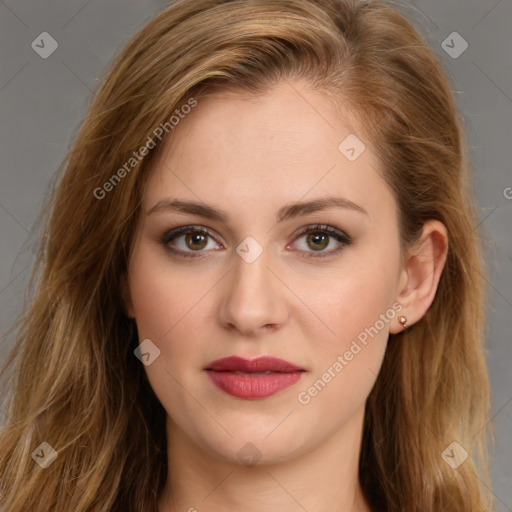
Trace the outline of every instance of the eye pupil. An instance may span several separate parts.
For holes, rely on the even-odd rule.
[[[191,249],[201,249],[205,247],[206,243],[206,237],[204,234],[198,233],[194,233],[192,234],[190,233],[186,235],[186,240],[187,246]],[[193,245],[195,244],[199,244],[202,246],[198,247],[194,247]],[[192,243],[188,243],[191,241],[192,239]]]
[[[322,246],[317,248],[311,247],[315,250],[319,250],[323,249],[328,245],[328,241],[326,242],[328,235],[324,234],[309,234],[307,238],[308,243],[313,240],[313,243],[318,244],[322,244],[322,239],[321,241],[322,237],[324,242]]]

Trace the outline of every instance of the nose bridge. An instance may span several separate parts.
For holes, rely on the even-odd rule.
[[[281,322],[283,313],[285,309],[276,278],[268,267],[272,265],[270,251],[249,237],[237,247],[233,262],[234,268],[229,281],[223,302],[223,306],[221,311],[222,321],[233,325],[242,331],[252,331],[270,324],[276,324]]]

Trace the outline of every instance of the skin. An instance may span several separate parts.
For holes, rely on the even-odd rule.
[[[354,119],[337,114],[324,95],[299,82],[282,82],[263,95],[253,96],[225,92],[198,99],[198,106],[178,124],[155,165],[143,197],[143,214],[134,243],[127,276],[122,283],[127,314],[136,320],[140,340],[149,339],[160,349],[160,355],[145,369],[152,387],[168,415],[169,477],[159,503],[159,511],[262,511],[369,512],[357,476],[365,403],[379,373],[389,334],[403,331],[397,316],[406,315],[410,326],[424,315],[433,300],[448,249],[446,230],[437,220],[426,223],[420,243],[402,255],[399,238],[397,206],[392,193],[380,174],[380,164]],[[213,385],[203,369],[213,360],[233,355],[251,359],[265,354],[281,358],[307,370],[299,382],[269,398],[248,401],[225,394]],[[298,402],[298,394],[308,390],[349,348],[358,335],[394,306],[402,307],[366,345],[306,404]],[[365,209],[367,213],[345,208],[331,208],[275,223],[277,211],[286,204],[307,201],[328,196],[343,197]],[[156,204],[171,197],[206,203],[227,211],[227,223],[164,208],[148,213]],[[333,237],[312,240],[298,232],[302,227],[325,223],[349,234],[353,241],[336,254],[308,259],[307,255],[327,254],[341,245]],[[160,239],[169,229],[190,224],[207,227],[212,235],[201,240],[181,234],[167,245],[201,256],[194,259],[171,255]],[[365,142],[367,149],[352,163],[338,149],[338,145],[352,132]],[[235,250],[248,235],[258,242],[263,252],[249,264]],[[238,454],[241,449],[260,456],[257,465],[245,465]]]

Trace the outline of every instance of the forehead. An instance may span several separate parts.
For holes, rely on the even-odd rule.
[[[343,114],[320,92],[298,83],[283,83],[260,95],[241,94],[234,92],[217,92],[206,97],[199,97],[197,106],[179,122],[154,165],[144,199],[146,210],[158,201],[171,196],[259,211],[269,208],[277,209],[284,203],[330,195],[341,195],[356,203],[370,205],[377,200],[381,203],[388,201],[390,208],[394,208],[394,200],[381,175],[380,163],[373,152],[370,143],[358,128],[353,117]]]

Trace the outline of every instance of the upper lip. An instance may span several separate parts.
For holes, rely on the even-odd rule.
[[[219,371],[236,371],[248,373],[253,373],[270,371],[287,373],[295,371],[305,371],[305,370],[282,359],[273,357],[261,357],[251,360],[236,356],[231,356],[214,361],[208,364],[205,368],[205,370]]]

